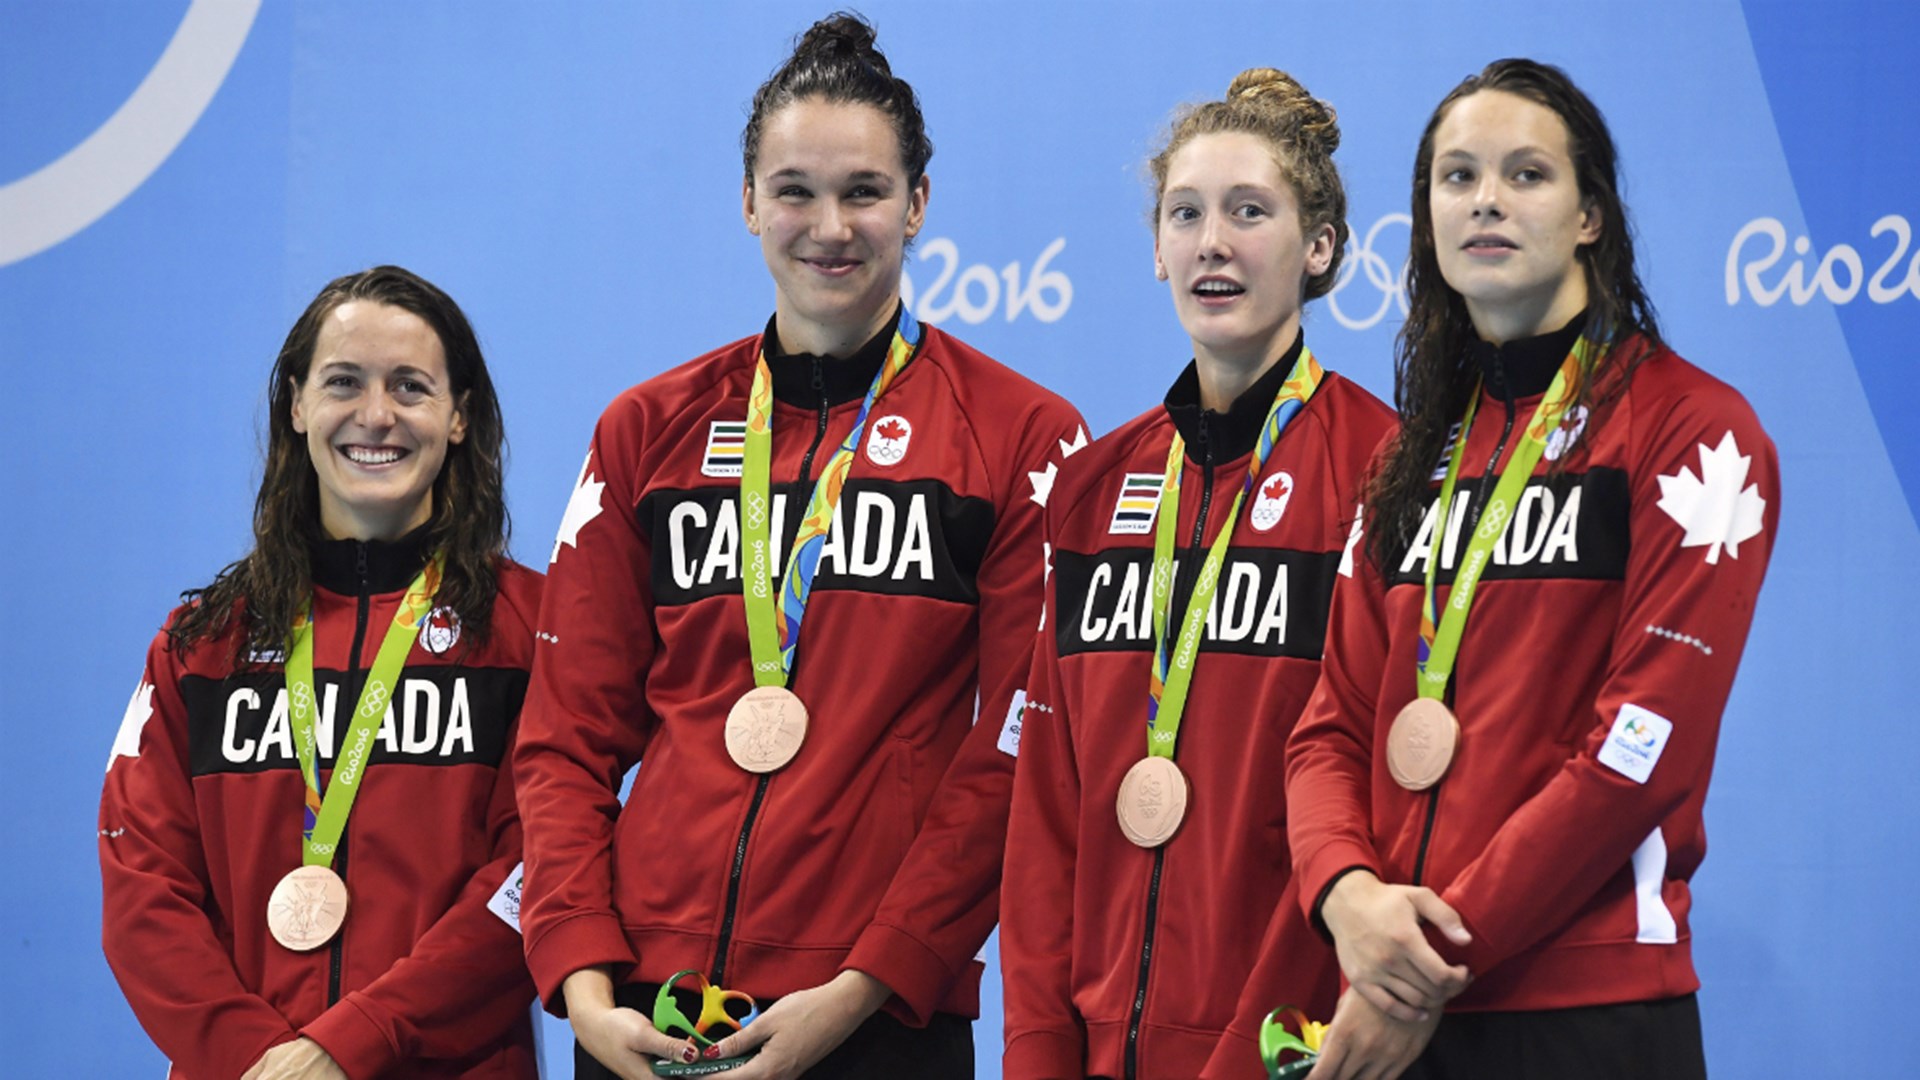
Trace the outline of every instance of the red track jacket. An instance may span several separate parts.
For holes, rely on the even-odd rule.
[[[527,959],[550,1010],[563,1011],[563,978],[586,966],[613,964],[617,981],[659,982],[688,967],[763,999],[821,983],[848,966],[874,974],[898,993],[891,1009],[920,1023],[935,1010],[977,1013],[978,951],[995,922],[1009,778],[994,741],[1028,662],[1042,581],[1039,512],[1080,420],[1064,401],[930,326],[916,358],[874,407],[837,511],[798,643],[791,686],[811,710],[811,729],[796,759],[763,781],[730,761],[722,734],[729,707],[754,685],[741,595],[738,517],[740,427],[761,335],[731,344],[620,394],[602,416],[555,548],[518,764],[528,839]],[[774,567],[781,567],[814,479],[848,431],[892,332],[845,360],[774,356]],[[626,805],[618,798],[622,775],[640,762]]]
[[[1442,605],[1476,507],[1519,439],[1502,437],[1507,401],[1486,391],[1471,432],[1447,537],[1434,539],[1435,506],[1408,550],[1382,569],[1363,557],[1336,588],[1324,676],[1289,745],[1288,801],[1301,900],[1311,910],[1342,871],[1365,866],[1387,882],[1429,885],[1462,915],[1475,941],[1461,950],[1430,934],[1445,957],[1467,965],[1476,981],[1449,1009],[1532,1010],[1658,999],[1696,990],[1688,926],[1689,880],[1706,851],[1701,814],[1720,724],[1777,528],[1780,490],[1775,448],[1740,394],[1663,348],[1641,365],[1623,396],[1594,416],[1569,415],[1556,442],[1586,425],[1585,442],[1557,463],[1543,456],[1477,590],[1450,689],[1463,734],[1450,770],[1428,793],[1406,792],[1389,777],[1384,746],[1390,721],[1412,697],[1425,559],[1440,550],[1438,600]],[[1515,431],[1527,421],[1559,359],[1549,349],[1540,363],[1509,355]]]
[[[158,634],[109,760],[99,823],[105,952],[134,1012],[181,1080],[231,1080],[274,1045],[305,1035],[319,1043],[356,1080],[378,1076],[528,1078],[537,1075],[529,1007],[533,996],[515,927],[487,906],[520,859],[520,834],[507,755],[527,681],[541,577],[505,561],[489,641],[475,651],[458,639],[445,651],[450,623],[433,618],[407,658],[334,864],[351,892],[347,922],[330,946],[299,954],[274,943],[266,926],[269,893],[282,876],[300,865],[304,791],[290,731],[280,656],[234,667],[232,635],[207,640],[182,653]],[[315,557],[314,657],[323,781],[394,611],[426,555],[417,543],[318,544]]]
[[[1053,566],[1020,743],[1002,925],[1008,1080],[1086,1076],[1195,1077],[1220,1045],[1263,936],[1288,939],[1284,1001],[1326,1016],[1338,985],[1335,959],[1292,904],[1282,779],[1282,748],[1319,674],[1329,595],[1348,549],[1361,475],[1372,448],[1392,423],[1392,412],[1355,384],[1333,373],[1282,435],[1234,523],[1227,518],[1273,396],[1295,361],[1290,353],[1225,414],[1200,413],[1195,370],[1191,366],[1158,407],[1105,436],[1072,462],[1047,515]],[[1188,597],[1206,550],[1221,528],[1234,528],[1175,751],[1192,793],[1179,833],[1157,851],[1133,846],[1118,828],[1114,802],[1123,773],[1146,753],[1148,677],[1152,661],[1150,580],[1154,518],[1122,509],[1122,490],[1134,477],[1160,481],[1176,424],[1187,441],[1176,558],[1177,597]],[[1256,1052],[1223,1056],[1212,1075],[1262,1076]]]

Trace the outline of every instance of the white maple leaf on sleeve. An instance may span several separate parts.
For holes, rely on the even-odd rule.
[[[1766,503],[1757,484],[1747,484],[1752,458],[1742,454],[1730,429],[1713,449],[1699,443],[1700,475],[1683,465],[1676,474],[1657,476],[1662,495],[1657,505],[1684,529],[1681,547],[1706,547],[1705,562],[1716,565],[1721,550],[1738,559],[1738,544],[1761,533]]]
[[[550,560],[550,565],[557,560],[563,545],[577,548],[579,531],[603,511],[601,495],[606,483],[596,481],[590,471],[593,451],[589,450],[575,488],[566,507]]]
[[[1043,471],[1029,471],[1027,475],[1032,485],[1031,500],[1042,507],[1046,505],[1058,473],[1058,463],[1049,459]],[[1084,426],[1078,426],[1073,441],[1063,439],[1055,440],[1061,451],[1062,459],[1072,456],[1089,443]]]
[[[109,771],[115,759],[121,757],[139,757],[140,737],[145,725],[153,714],[152,699],[155,687],[143,678],[136,688],[127,705],[111,749],[108,764]]]

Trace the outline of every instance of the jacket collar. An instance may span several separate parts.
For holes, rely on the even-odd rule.
[[[338,594],[351,595],[388,593],[404,589],[427,562],[429,555],[428,538],[429,526],[423,525],[392,542],[374,541],[320,539],[310,546],[313,584]]]
[[[1163,406],[1187,445],[1187,457],[1201,464],[1227,462],[1253,451],[1277,394],[1299,358],[1304,344],[1304,334],[1297,334],[1292,346],[1222,413],[1202,407],[1196,362],[1190,362],[1166,394]]]
[[[1475,341],[1472,347],[1473,361],[1481,374],[1485,392],[1503,401],[1544,394],[1585,327],[1589,313],[1582,311],[1563,327],[1551,332],[1496,345],[1480,340]]]
[[[898,324],[900,308],[896,305],[894,315],[878,333],[847,358],[785,352],[778,338],[774,318],[770,317],[762,338],[762,345],[772,377],[774,397],[782,402],[805,408],[816,408],[824,397],[831,406],[861,399],[870,388],[886,357]]]

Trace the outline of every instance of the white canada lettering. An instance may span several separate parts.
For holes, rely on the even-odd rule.
[[[855,578],[931,581],[935,576],[933,515],[924,492],[898,497],[877,490],[854,491],[836,512],[819,553],[818,573]],[[726,498],[711,512],[692,499],[675,505],[667,514],[668,571],[676,587],[686,590],[739,580],[740,570],[740,537],[735,499]],[[786,554],[779,546],[788,507],[786,495],[774,495],[768,526],[775,543],[766,562],[770,578],[784,572]]]
[[[1214,591],[1202,629],[1201,642],[1278,646],[1286,644],[1290,569],[1284,564],[1276,566],[1270,582],[1261,565],[1228,559],[1221,586]],[[1088,644],[1124,642],[1146,645],[1152,641],[1152,594],[1148,584],[1151,569],[1139,562],[1131,561],[1117,566],[1102,561],[1091,571],[1078,625],[1081,640]]]
[[[407,679],[401,682],[401,693],[388,704],[376,736],[389,754],[417,758],[476,753],[473,710],[466,678],[456,678],[448,694],[433,680]],[[275,691],[271,703],[263,702],[261,692],[249,687],[238,687],[228,695],[221,738],[221,756],[231,764],[290,764],[298,761],[285,687]],[[321,705],[314,718],[315,751],[324,759],[334,759],[340,686],[331,683],[322,688]],[[259,716],[263,707],[268,711],[264,719]]]
[[[259,693],[243,687],[230,695],[226,711],[222,747],[223,755],[228,761],[238,763],[248,760],[254,752],[256,742],[250,738],[243,743],[235,743],[240,708],[257,709],[260,705]]]
[[[454,686],[445,737],[438,751],[441,757],[451,756],[456,750],[464,754],[471,754],[475,752],[472,712],[465,679],[456,679]]]
[[[1493,565],[1518,566],[1578,563],[1579,559],[1579,524],[1583,488],[1573,486],[1556,510],[1556,499],[1552,489],[1532,484],[1521,494],[1509,525],[1495,541],[1490,554]],[[1401,575],[1423,575],[1433,551],[1438,499],[1432,500],[1398,570]],[[1458,492],[1448,518],[1448,538],[1442,546],[1441,569],[1455,570],[1464,549],[1459,533],[1471,500],[1471,492]]]
[[[440,693],[438,685],[422,680],[409,680],[405,688],[404,729],[401,742],[403,753],[418,754],[432,751],[438,742],[440,711]]]

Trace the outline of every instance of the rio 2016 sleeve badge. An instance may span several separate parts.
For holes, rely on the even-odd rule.
[[[676,973],[657,992],[651,1018],[655,1028],[663,1033],[684,1035],[700,1048],[711,1047],[718,1041],[710,1034],[717,1028],[738,1031],[760,1014],[751,995],[712,985],[700,971],[688,969]],[[703,1076],[730,1071],[750,1060],[753,1053],[737,1057],[683,1062],[657,1061],[651,1066],[655,1075],[665,1077]],[[700,1012],[697,1020],[689,1020],[674,998],[674,990],[690,978],[698,983],[685,989],[699,991]],[[728,1009],[729,1002],[743,1003],[745,1015],[737,1015]]]

